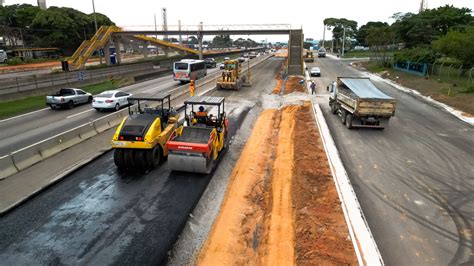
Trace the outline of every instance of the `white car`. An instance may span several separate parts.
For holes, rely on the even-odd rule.
[[[132,94],[124,92],[117,90],[112,90],[108,91],[105,91],[95,96],[94,97],[92,103],[93,108],[94,108],[99,111],[104,110],[119,110],[121,107],[129,105],[128,98],[133,95]]]
[[[225,69],[225,64],[224,63],[220,63],[219,68],[221,69]]]
[[[319,76],[320,78],[321,74],[321,71],[319,67],[313,67],[312,69],[311,67],[310,75],[313,76]]]

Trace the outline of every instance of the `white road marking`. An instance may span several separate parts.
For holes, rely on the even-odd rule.
[[[73,115],[68,116],[66,117],[67,119],[72,118],[76,116],[82,115],[82,114],[95,110],[93,109],[88,109],[90,110],[86,110],[82,112],[77,113]]]
[[[2,120],[0,120],[0,123],[15,119],[25,116],[29,115],[43,111],[50,109],[51,108],[43,108],[45,109],[41,109],[36,111],[30,112],[20,115],[19,115],[9,118]]]

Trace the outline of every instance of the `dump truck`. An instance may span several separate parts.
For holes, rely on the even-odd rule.
[[[397,100],[383,93],[371,82],[369,78],[357,77],[338,77],[336,81],[328,85],[326,89],[330,92],[329,103],[332,113],[339,115],[342,123],[349,129],[356,127],[363,127],[384,129],[388,124],[389,119],[395,115]]]
[[[221,77],[219,77],[216,86],[218,90],[223,89],[227,89],[240,90],[243,85],[248,82],[247,77],[242,75],[242,67],[241,63],[237,60],[228,60],[224,62],[224,69],[221,74]]]
[[[162,94],[156,95],[141,93],[128,98],[129,104],[128,108],[129,116],[124,118],[116,130],[111,143],[114,150],[114,162],[119,169],[124,171],[145,172],[157,167],[160,163],[168,154],[166,143],[171,135],[178,126],[179,115],[171,106],[171,101],[170,94]],[[158,103],[154,106],[150,105],[155,102]]]
[[[177,128],[171,136],[167,143],[167,148],[169,152],[168,159],[168,166],[171,170],[188,172],[209,174],[220,157],[225,146],[229,124],[225,111],[225,100],[223,97],[201,96],[193,96],[184,102],[185,120],[183,125]],[[195,109],[198,105],[198,110]]]

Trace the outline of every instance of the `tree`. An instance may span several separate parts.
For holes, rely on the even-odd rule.
[[[385,22],[372,22],[372,21],[360,27],[358,31],[357,30],[356,39],[358,44],[362,46],[368,46],[368,44],[366,38],[367,38],[369,29],[374,28],[378,28],[390,26]]]
[[[59,48],[69,53],[75,50],[85,38],[91,38],[95,33],[95,27],[93,14],[88,15],[71,8],[63,8],[53,7],[43,10],[35,6],[25,4],[21,5],[0,6],[0,34],[5,36],[10,39],[13,45],[17,45],[14,40],[20,39],[22,34],[27,46],[45,47],[50,46]],[[99,27],[103,25],[115,25],[107,16],[96,12],[97,23]]]
[[[189,38],[188,36],[188,43],[191,44],[197,44],[199,43],[198,39],[194,36],[190,36]]]
[[[455,58],[462,62],[463,66],[469,68],[474,66],[474,26],[472,25],[464,30],[453,30],[449,32],[444,36],[433,42],[433,48],[439,53],[451,57]]]
[[[432,41],[433,41],[447,33],[449,29],[460,28],[464,28],[474,21],[469,8],[458,8],[447,5],[446,6],[427,10],[419,14],[405,13],[407,14],[397,13],[391,17],[396,19],[396,21],[392,26],[393,29],[398,39],[406,44],[407,47],[414,47],[420,45],[430,45]]]
[[[342,43],[342,41],[344,34],[344,28],[345,30],[345,35],[346,39],[355,37],[357,30],[357,22],[352,20],[350,20],[343,18],[338,19],[336,18],[326,18],[324,21],[324,25],[333,27],[332,31],[333,39],[336,43],[336,48],[339,47],[339,43]]]
[[[390,61],[388,55],[388,46],[393,43],[394,38],[394,34],[392,30],[388,25],[383,27],[375,27],[368,29],[367,42],[371,47],[374,52],[376,59],[378,64],[382,66],[390,66]]]
[[[212,46],[217,48],[228,47],[232,46],[233,41],[230,37],[229,35],[218,35],[214,37],[212,41]]]

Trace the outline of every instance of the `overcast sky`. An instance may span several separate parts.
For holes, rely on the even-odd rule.
[[[179,1],[173,0],[136,0],[130,1],[120,0],[95,0],[96,11],[106,15],[119,26],[154,25],[154,13],[157,13],[157,23],[161,25],[161,16],[160,11],[162,7],[167,7],[168,25],[177,25],[180,19],[183,25],[196,25],[201,21],[205,24],[223,25],[228,24],[291,24],[294,29],[302,27],[306,38],[323,39],[323,20],[328,17],[345,18],[357,21],[359,26],[371,21],[381,21],[392,23],[390,16],[397,12],[418,12],[420,0],[327,0],[323,1],[311,0],[268,1],[248,0],[231,1],[219,0],[207,0],[195,1],[183,0]],[[46,0],[47,6],[61,6],[74,8],[86,13],[92,13],[92,0]],[[434,8],[448,4],[458,7],[467,7],[474,11],[474,0],[428,0],[428,8]],[[18,1],[14,0],[5,0],[6,5],[25,3],[36,5],[37,1],[33,0]],[[283,36],[268,37],[268,41],[285,40]],[[326,31],[326,39],[330,38],[330,34]]]

